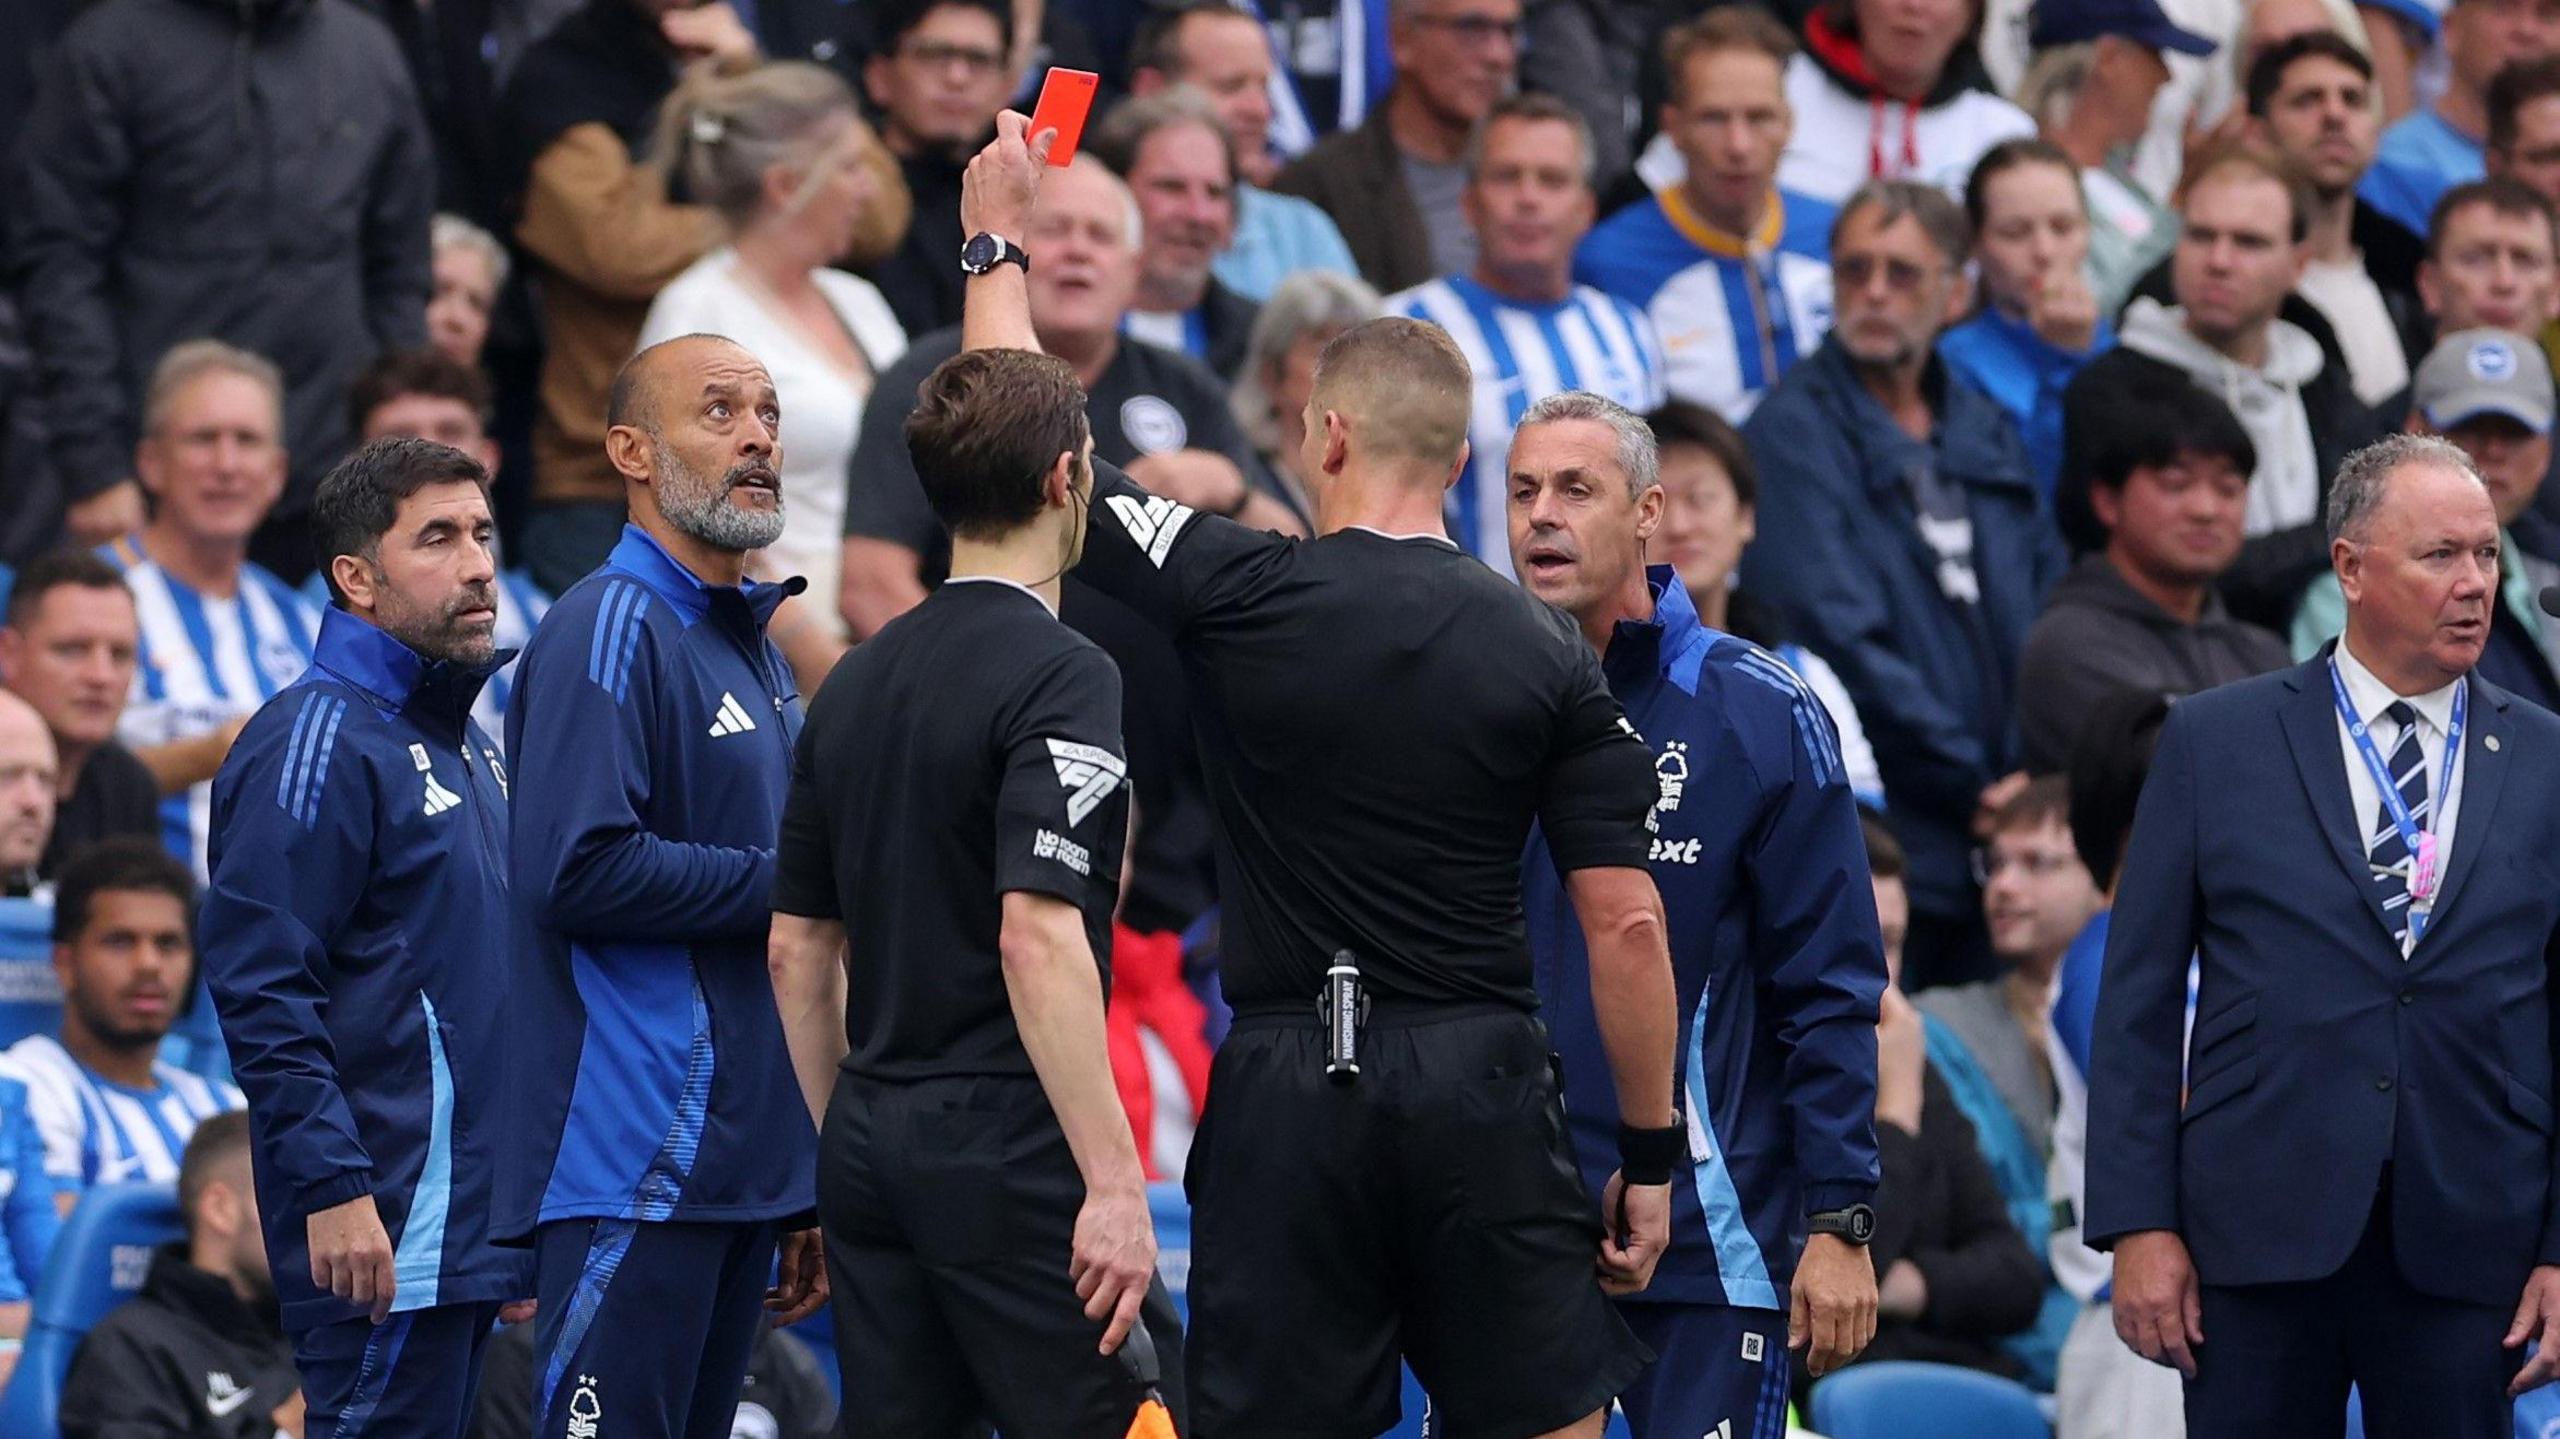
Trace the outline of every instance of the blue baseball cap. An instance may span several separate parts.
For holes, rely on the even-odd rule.
[[[2039,48],[2093,41],[2115,35],[2158,51],[2173,51],[2199,57],[2210,55],[2219,47],[2215,41],[2174,24],[2155,0],[2035,0],[2031,14],[2030,45]]]

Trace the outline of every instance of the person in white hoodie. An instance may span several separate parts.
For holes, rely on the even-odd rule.
[[[2086,366],[2065,393],[2064,473],[2085,468],[2084,445],[2098,414],[2124,406],[2138,379],[2166,368],[2217,394],[2243,422],[2258,456],[2248,492],[2243,554],[2222,579],[2224,598],[2235,616],[2281,631],[2304,585],[2327,564],[2320,518],[2330,478],[2347,453],[2379,435],[2381,426],[2355,395],[2345,366],[2305,329],[2277,316],[2304,269],[2312,201],[2305,182],[2271,154],[2233,147],[2198,164],[2181,205],[2182,232],[2172,259],[2173,306],[2138,298],[2124,314],[2117,349]]]
[[[1783,92],[1794,123],[1776,178],[1779,189],[1838,205],[1869,180],[1918,180],[1959,196],[1977,160],[2000,141],[2034,135],[2035,123],[2022,109],[1988,89],[1969,45],[1979,16],[1977,0],[1822,0],[1805,19],[1802,50],[1787,63]],[[1658,136],[1637,161],[1637,174],[1656,192],[1681,185],[1687,164],[1665,136]]]

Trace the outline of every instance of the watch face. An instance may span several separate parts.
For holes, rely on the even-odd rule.
[[[1855,1205],[1848,1212],[1848,1237],[1855,1243],[1863,1245],[1871,1241],[1876,1225],[1873,1209],[1865,1205]]]
[[[1000,252],[1000,245],[995,236],[982,232],[968,238],[962,251],[961,262],[964,269],[973,272],[983,272],[994,265]]]

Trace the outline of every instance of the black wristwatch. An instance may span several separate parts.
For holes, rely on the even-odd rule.
[[[1000,264],[1009,262],[1021,266],[1027,273],[1031,259],[1021,247],[992,232],[979,232],[969,237],[961,249],[960,266],[964,273],[971,276],[985,275]]]
[[[1871,1207],[1863,1203],[1810,1214],[1807,1221],[1808,1233],[1833,1235],[1854,1246],[1865,1247],[1873,1240],[1876,1226],[1875,1214]]]

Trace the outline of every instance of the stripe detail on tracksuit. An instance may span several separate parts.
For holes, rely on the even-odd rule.
[[[387,1391],[412,1322],[410,1314],[400,1313],[373,1327],[364,1349],[352,1397],[340,1415],[329,1439],[360,1439]]]
[[[417,998],[422,1009],[430,1068],[431,1092],[427,1145],[409,1212],[395,1256],[396,1313],[437,1306],[452,1188],[452,1139],[454,1083],[438,1017],[431,999],[422,990]]]
[[[337,696],[314,689],[305,700],[297,720],[278,787],[277,803],[307,831],[315,824],[339,727],[346,710],[346,702]]]
[[[688,1050],[687,1067],[669,1131],[643,1175],[637,1198],[637,1217],[650,1223],[672,1218],[693,1167],[705,1127],[715,1063],[708,1005],[697,974],[691,984],[693,1031]]]
[[[618,703],[627,701],[632,666],[650,596],[642,585],[620,580],[608,581],[601,609],[601,618],[592,634],[587,672],[590,680],[613,695]]]
[[[587,1256],[541,1380],[534,1412],[537,1424],[550,1413],[559,1382],[577,1354],[602,1305],[605,1293],[637,1234],[637,1223],[629,1220],[599,1220],[592,1230]]]
[[[1709,1117],[1713,1111],[1705,1080],[1704,1050],[1713,980],[1702,988],[1685,1056],[1687,1119],[1692,1150],[1692,1181],[1710,1233],[1728,1303],[1739,1307],[1773,1309],[1781,1307],[1759,1246],[1749,1230],[1735,1183]]]
[[[1788,696],[1798,732],[1818,785],[1828,785],[1844,772],[1832,724],[1821,701],[1800,676],[1775,657],[1753,647],[1739,657],[1734,667],[1741,673]]]

